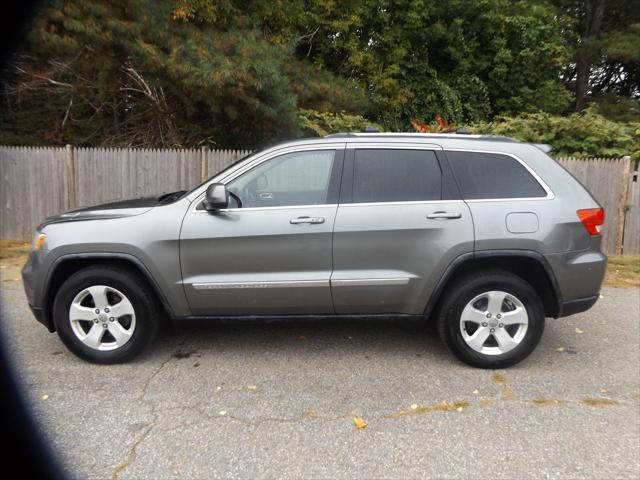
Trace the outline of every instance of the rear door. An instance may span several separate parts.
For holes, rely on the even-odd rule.
[[[340,200],[336,216],[333,240],[333,271],[331,279],[331,288],[336,314],[422,314],[432,291],[448,265],[455,257],[473,250],[474,232],[470,211],[460,196],[440,147],[436,145],[402,143],[392,144],[349,143],[346,154]]]

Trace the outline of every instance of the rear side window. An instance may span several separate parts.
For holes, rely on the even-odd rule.
[[[446,154],[460,187],[463,199],[491,199],[545,197],[547,193],[540,184],[521,163],[508,155],[489,153],[453,151],[447,151]]]
[[[354,162],[353,203],[441,200],[442,188],[442,175],[439,164],[434,152],[425,150],[395,149],[356,149]]]

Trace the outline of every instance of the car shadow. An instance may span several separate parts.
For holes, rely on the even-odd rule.
[[[186,325],[182,326],[166,325],[162,328],[157,340],[145,353],[143,357],[165,356],[172,352],[176,358],[186,358],[194,352],[215,352],[219,354],[230,354],[240,352],[251,352],[252,356],[262,351],[297,352],[302,348],[324,353],[347,352],[372,354],[382,352],[407,356],[421,356],[426,355],[451,358],[449,353],[438,337],[434,323],[422,320],[392,319],[376,319],[351,319],[293,320],[225,322],[212,321],[210,325]]]

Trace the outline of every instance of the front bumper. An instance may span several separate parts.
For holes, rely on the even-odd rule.
[[[36,307],[29,305],[32,312],[37,321],[46,327],[50,332],[54,332],[55,330],[53,326],[47,317],[45,309],[40,307]]]
[[[31,250],[28,259],[21,271],[24,289],[30,309],[37,320],[48,328],[49,331],[54,331],[50,315],[47,314],[44,298],[44,279],[49,266],[48,252],[44,250],[40,251]]]

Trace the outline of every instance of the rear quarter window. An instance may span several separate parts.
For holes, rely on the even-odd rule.
[[[497,199],[520,198],[533,198],[544,197],[548,194],[540,184],[519,161],[510,156],[502,154],[478,152],[446,151],[446,155],[452,168],[464,199]]]

